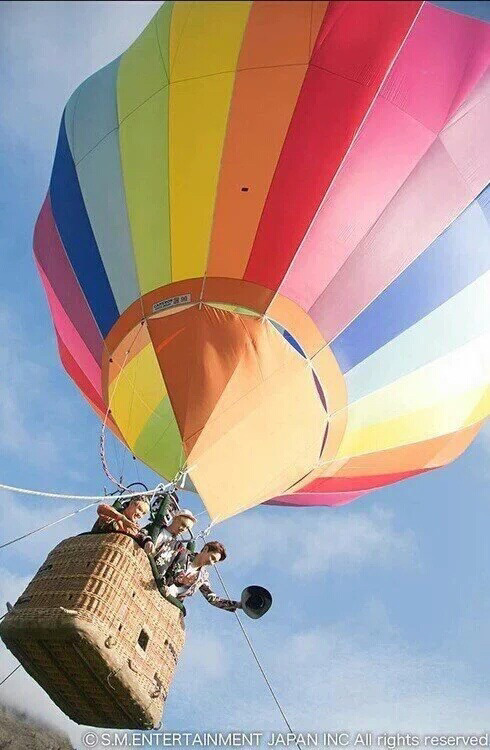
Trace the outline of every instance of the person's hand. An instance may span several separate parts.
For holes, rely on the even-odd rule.
[[[148,554],[153,554],[155,550],[155,547],[152,541],[148,540],[144,545],[144,551]]]
[[[122,520],[121,521],[123,529],[125,532],[131,535],[137,534],[139,531],[139,527],[133,522],[123,516]]]
[[[108,523],[114,520],[114,516],[107,514],[102,511],[101,510],[98,514],[100,520],[105,523]]]

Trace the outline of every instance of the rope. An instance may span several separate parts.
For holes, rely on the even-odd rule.
[[[96,502],[92,502],[54,521],[32,530],[20,536],[10,540],[0,545],[0,550],[16,542],[24,539],[41,531],[51,527],[92,507],[100,500],[107,500],[107,496],[94,497]],[[0,488],[7,489],[11,491],[27,494],[69,499],[94,499],[88,496],[60,495],[53,493],[47,493],[21,489],[0,484]],[[137,496],[149,496],[151,501],[157,492],[163,491],[169,487],[174,486],[173,482],[166,485],[162,484],[157,485],[155,489],[143,492],[124,494],[125,498]],[[208,535],[213,523],[211,523],[208,527],[198,534],[196,539],[203,538]],[[206,510],[199,513],[195,514],[196,518],[208,512]],[[0,620],[5,616],[3,615]]]
[[[102,502],[108,499],[107,495],[86,495],[66,494],[45,492],[12,486],[0,483],[0,490],[8,491],[20,494],[45,497],[56,499],[95,501]],[[152,490],[126,493],[123,498],[130,499],[134,497],[151,496],[155,493],[153,489]],[[174,482],[170,482],[167,484],[162,486],[164,490],[174,486]]]
[[[106,457],[105,450],[105,438],[106,420],[110,411],[109,407],[107,411],[102,428],[100,438],[100,444],[99,453],[101,460],[103,470],[106,475],[110,481],[122,491],[124,492],[128,489],[124,485],[113,476],[109,468]],[[122,479],[122,473],[121,475],[121,481]]]
[[[234,614],[248,645],[269,690],[290,733],[295,736],[295,734],[287,717],[266,674],[257,654],[241,620],[236,611],[235,610]],[[231,599],[221,575],[217,567],[213,567],[220,581],[227,598]],[[295,741],[298,750],[302,750],[302,749],[297,741]]]
[[[4,684],[21,666],[20,662],[0,683],[0,686]],[[8,609],[4,614],[0,616],[0,621],[9,613]]]
[[[122,491],[126,491],[127,489],[122,483],[122,476],[120,482],[112,475],[107,462],[105,452],[105,434],[108,417],[111,412],[111,406],[117,390],[119,382],[127,360],[132,348],[136,341],[140,333],[142,325],[140,326],[132,342],[127,350],[122,364],[119,370],[112,393],[109,398],[107,407],[101,430],[100,441],[100,456],[103,469],[106,475],[110,480],[115,485]],[[134,382],[133,387],[132,398],[134,398]],[[131,409],[132,407],[132,400],[131,402]]]
[[[21,666],[21,664],[19,664],[0,682],[0,686],[4,684]]]
[[[11,540],[0,545],[0,550],[16,542],[24,539],[41,531],[51,527],[92,507],[98,503],[93,502],[68,514],[54,521],[37,528]]]
[[[195,542],[202,538],[203,542],[204,542],[206,538],[210,534],[211,530],[215,524],[217,522],[212,520],[211,520],[210,524],[197,534],[195,538]],[[200,513],[196,518],[200,515],[201,515],[208,512],[205,510]]]

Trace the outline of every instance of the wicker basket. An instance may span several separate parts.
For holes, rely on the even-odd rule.
[[[150,729],[159,725],[165,701],[185,636],[183,618],[179,610],[163,598],[156,587],[147,556],[129,536],[115,534],[84,534],[64,540],[52,551],[14,607],[0,625],[0,635],[7,647],[64,712],[77,723],[107,728]]]

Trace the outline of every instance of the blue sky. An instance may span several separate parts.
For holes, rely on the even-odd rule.
[[[261,507],[217,527],[214,535],[225,543],[230,555],[220,570],[235,596],[249,583],[262,583],[274,593],[274,606],[263,620],[245,623],[293,726],[299,731],[338,731],[481,732],[489,729],[490,705],[490,549],[488,544],[490,431],[486,428],[463,457],[443,471],[430,473],[370,495],[355,503],[335,510]],[[0,244],[2,255],[0,291],[0,482],[51,491],[96,494],[107,484],[98,457],[100,424],[60,366],[44,292],[36,272],[31,249],[33,226],[47,188],[62,109],[71,92],[85,78],[124,50],[157,9],[160,3],[68,3],[3,3],[0,12],[0,89],[2,105],[0,120]],[[198,594],[188,608],[187,643],[166,709],[165,728],[179,730],[284,730],[281,720],[232,616],[210,607]],[[95,515],[90,511],[0,552],[0,602],[16,599],[49,551],[62,537],[87,529]],[[63,515],[84,504],[0,494],[1,542]],[[84,730],[68,720],[21,669],[0,690],[0,698],[29,711],[68,731],[76,748]],[[110,438],[107,457],[117,472],[125,461],[126,480],[137,479],[136,465]],[[0,651],[0,678],[16,664],[3,645]],[[203,510],[197,498],[185,498],[195,511]],[[140,476],[155,481],[149,471],[139,467]]]

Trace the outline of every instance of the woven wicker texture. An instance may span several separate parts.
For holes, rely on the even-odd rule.
[[[159,725],[165,701],[185,636],[183,620],[179,610],[163,598],[156,587],[147,556],[131,538],[122,534],[84,534],[63,541],[53,550],[0,626],[0,635],[9,649],[62,710],[77,723],[101,727],[150,729]]]

